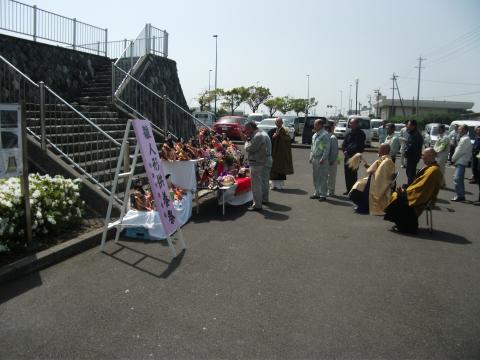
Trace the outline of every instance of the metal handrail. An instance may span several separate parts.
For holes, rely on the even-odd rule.
[[[14,0],[0,0],[0,7],[5,14],[0,17],[0,29],[33,37],[34,42],[37,38],[76,47],[76,40],[87,37],[95,39],[103,44],[107,42],[108,30],[103,28],[85,23],[74,18],[70,18],[47,10],[41,9],[34,5],[33,6]]]
[[[122,145],[98,126],[76,109],[70,104],[62,98],[46,85],[45,84],[45,88],[52,94],[56,97],[68,107],[83,119],[86,121],[102,134],[115,144],[115,145],[120,147]]]
[[[133,112],[138,116],[145,120],[149,120],[154,131],[155,131],[160,135],[166,137],[167,134],[168,136],[168,131],[166,131],[162,129],[155,124],[150,120],[148,119],[143,115],[119,98],[115,100],[119,101],[122,105],[118,105],[121,109],[123,104],[126,107]],[[175,139],[173,140],[178,140],[178,137],[174,134],[169,134]],[[128,113],[128,110],[123,109],[125,111]]]
[[[151,93],[160,99],[164,100],[164,96],[159,94],[147,86],[130,74],[130,72],[126,72],[114,64],[112,65],[119,70],[125,74],[125,78],[122,82],[122,85],[126,79],[126,78],[130,78]],[[176,103],[172,100],[166,96],[166,98],[169,102],[181,110],[186,114],[190,116],[193,120],[212,130],[214,129],[202,121],[196,118],[189,112]],[[121,87],[121,84],[113,95],[117,99],[144,118],[140,113],[132,108],[124,102],[118,98],[117,94]]]
[[[32,80],[25,74],[16,67],[5,58],[1,55],[0,54],[0,59],[4,61],[6,63],[23,77],[33,85],[38,88],[39,88],[39,85]]]

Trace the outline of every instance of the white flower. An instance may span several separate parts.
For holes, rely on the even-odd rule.
[[[0,253],[3,252],[8,252],[9,250],[9,248],[5,245],[0,243]]]
[[[33,199],[34,198],[38,198],[41,194],[39,190],[35,190],[32,194]]]

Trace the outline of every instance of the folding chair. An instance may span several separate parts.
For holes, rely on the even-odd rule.
[[[392,176],[391,183],[391,188],[392,194],[395,190],[396,192],[396,185],[397,179],[399,175],[399,171],[395,172]]]
[[[433,233],[433,212],[432,212],[434,205],[435,200],[430,200],[432,201],[429,201],[425,210],[426,214],[426,219],[427,227],[429,227],[429,232],[432,233]]]

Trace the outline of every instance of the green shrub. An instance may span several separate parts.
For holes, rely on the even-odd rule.
[[[29,174],[29,188],[33,236],[35,239],[60,233],[80,223],[83,213],[84,204],[80,197],[79,190],[80,180],[71,180],[58,176],[52,177],[48,175]],[[0,252],[11,251],[25,247],[24,233],[25,225],[24,203],[21,196],[20,179],[16,177],[5,179],[0,179]]]

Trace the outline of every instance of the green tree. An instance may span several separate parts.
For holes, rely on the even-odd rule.
[[[293,98],[292,97],[289,101],[291,109],[291,110],[295,112],[297,116],[298,117],[301,112],[305,113],[308,103],[307,99]]]
[[[211,102],[214,101],[215,95],[215,90],[206,90],[199,94],[200,95],[196,98],[200,106],[200,111],[209,111],[211,108]]]
[[[276,98],[272,98],[265,101],[264,104],[268,109],[270,117],[273,117],[274,115],[277,111],[281,111],[281,109],[285,102],[284,98],[280,97],[274,97]]]
[[[249,95],[247,99],[246,98],[246,103],[248,104],[254,114],[257,110],[258,110],[259,106],[265,102],[265,101],[271,97],[271,94],[269,89],[264,87],[251,86],[247,88]]]
[[[280,98],[278,110],[282,113],[285,114],[292,110],[292,106],[291,99],[287,96],[282,97],[284,98]]]
[[[313,97],[309,99],[305,99],[306,103],[305,110],[305,112],[310,110],[310,109],[314,107],[318,104],[318,100],[317,102],[314,97]]]
[[[222,90],[221,94],[223,99],[222,106],[223,107],[231,112],[231,115],[233,115],[235,110],[244,102],[248,99],[249,95],[248,89],[244,87],[237,87],[226,91]]]

